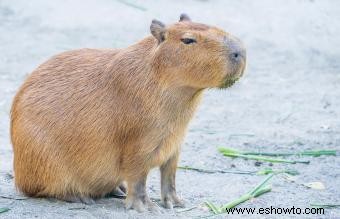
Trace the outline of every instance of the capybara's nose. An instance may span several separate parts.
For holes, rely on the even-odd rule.
[[[232,51],[230,55],[230,59],[234,62],[239,62],[244,61],[246,57],[246,53],[244,49],[238,49],[240,50]]]
[[[228,49],[228,55],[230,60],[235,63],[239,63],[246,60],[246,51],[242,43],[239,39],[233,37],[227,40],[226,41],[226,45]]]
[[[229,55],[230,59],[234,62],[241,62],[246,60],[246,51],[242,45],[238,43],[235,43],[240,45],[234,45],[230,47],[230,50]]]

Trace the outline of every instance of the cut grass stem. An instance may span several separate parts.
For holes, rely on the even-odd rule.
[[[256,173],[256,171],[242,171],[234,170],[236,171],[220,170],[212,170],[197,168],[186,166],[181,166],[177,167],[178,169],[189,170],[205,173],[223,173],[240,174],[247,174],[251,175]]]
[[[299,173],[298,171],[291,169],[278,170],[274,170],[271,168],[265,168],[261,170],[257,171],[251,171],[233,170],[214,170],[198,168],[187,166],[178,166],[177,168],[179,169],[188,170],[205,173],[225,173],[236,174],[255,175],[267,175],[273,173],[275,174],[280,173],[286,173],[290,175],[298,175]]]
[[[267,152],[242,152],[243,154],[248,155],[252,155],[271,156],[311,156],[316,157],[324,155],[331,156],[336,156],[336,150],[306,150],[308,151],[296,152],[295,153],[289,152],[281,152],[277,153]]]
[[[279,158],[273,158],[266,156],[255,155],[249,154],[245,154],[245,152],[240,151],[229,148],[225,148],[222,147],[218,148],[219,152],[223,154],[224,156],[233,157],[239,157],[247,159],[255,160],[260,161],[265,161],[273,163],[287,163],[294,164],[298,163],[309,164],[310,162],[311,161],[292,160],[283,159]]]
[[[209,201],[206,201],[205,203],[214,213],[215,214],[220,214],[224,213],[228,210],[233,208],[242,203],[248,200],[259,196],[272,190],[270,185],[267,185],[268,181],[275,175],[280,174],[278,173],[275,174],[272,174],[267,177],[259,184],[253,189],[247,193],[243,195],[237,199],[233,200],[234,201],[229,202],[221,207],[218,207]]]
[[[4,213],[10,210],[10,209],[6,207],[2,207],[1,209],[0,207],[0,213]]]
[[[340,208],[340,203],[338,204],[329,204],[331,203],[323,204],[318,204],[314,203],[309,205],[316,208]]]

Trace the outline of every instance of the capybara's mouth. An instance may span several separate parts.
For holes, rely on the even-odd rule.
[[[218,88],[228,88],[235,84],[235,82],[239,80],[243,75],[245,70],[245,63],[241,68],[238,73],[233,75],[234,76],[227,76],[220,87]]]
[[[222,84],[219,88],[223,88],[222,89],[231,87],[239,78],[240,77],[235,77],[237,78],[227,78]]]

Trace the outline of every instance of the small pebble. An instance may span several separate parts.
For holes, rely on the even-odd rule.
[[[262,162],[258,161],[257,160],[254,164],[256,167],[257,165],[257,167],[262,165]]]

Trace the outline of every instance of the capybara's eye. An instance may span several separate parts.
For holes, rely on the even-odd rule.
[[[198,42],[194,39],[190,38],[184,38],[180,40],[185,44],[190,44]]]

